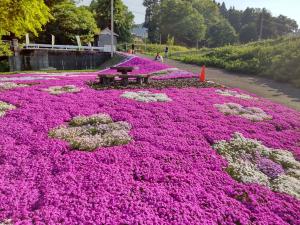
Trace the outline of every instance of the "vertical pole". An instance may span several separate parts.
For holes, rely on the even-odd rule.
[[[160,33],[160,46],[162,43],[162,35]]]
[[[263,39],[262,38],[263,30],[263,24],[264,20],[263,15],[264,11],[262,11],[261,16],[260,27],[259,40]]]
[[[111,0],[111,57],[115,56],[114,55],[114,14],[113,16],[114,12],[114,0]]]

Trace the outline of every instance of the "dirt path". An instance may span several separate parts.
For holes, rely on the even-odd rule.
[[[207,68],[207,79],[214,81],[229,87],[238,88],[248,91],[257,95],[271,100],[278,103],[285,105],[298,111],[300,111],[300,90],[287,83],[282,83],[272,80],[248,75],[232,73],[219,69],[211,68]],[[167,59],[165,63],[183,70],[189,71],[195,73],[200,73],[200,67],[198,66],[187,64],[173,60]],[[147,57],[146,55],[142,57]]]

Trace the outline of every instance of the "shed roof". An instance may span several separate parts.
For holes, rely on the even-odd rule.
[[[100,32],[100,35],[105,35],[109,34],[110,35],[111,34],[111,30],[108,28],[106,28]],[[113,33],[115,37],[116,35],[118,38],[119,35],[115,33]]]

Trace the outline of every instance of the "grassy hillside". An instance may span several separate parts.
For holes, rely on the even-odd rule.
[[[184,53],[177,55],[173,55],[172,58],[186,63],[211,66],[223,68],[229,71],[247,73],[266,77],[285,82],[290,82],[300,88],[300,38],[280,38],[280,39],[249,43],[245,45],[228,46],[211,49],[203,49],[197,52]]]
[[[137,52],[148,55],[153,55],[154,58],[155,56],[158,52],[162,54],[164,53],[166,45],[154,44],[135,44],[135,48],[136,52]],[[169,51],[171,54],[177,52],[182,52],[189,51],[190,49],[186,47],[174,45],[173,46],[169,46]],[[122,44],[118,46],[119,50],[124,51],[125,51],[125,46],[126,45]],[[127,49],[131,48],[131,45],[129,45],[128,44]]]

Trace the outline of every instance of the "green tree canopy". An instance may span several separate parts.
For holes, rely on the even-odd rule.
[[[211,0],[173,0],[175,1],[167,0],[144,0],[144,5],[146,9],[145,27],[149,28],[149,37],[150,41],[157,42],[161,34],[163,43],[167,40],[167,36],[170,35],[175,38],[175,42],[179,44],[183,44],[191,46],[195,46],[198,41],[206,39],[209,39],[210,43],[214,45],[216,44],[215,40],[221,40],[221,43],[232,43],[236,38],[236,34],[231,24],[226,21],[220,12],[217,4]],[[222,35],[215,37],[209,37],[213,34],[216,35]],[[230,36],[222,36],[225,33]],[[223,29],[228,29],[227,32]]]
[[[8,36],[20,38],[29,32],[33,33],[34,35],[38,35],[38,32],[42,30],[42,26],[48,22],[51,17],[49,8],[45,4],[43,0],[17,0],[19,1],[11,0],[1,0],[0,3],[0,55],[7,54],[7,51],[4,52],[5,46],[4,48],[1,40],[3,35]]]
[[[242,43],[245,43],[252,42],[258,39],[257,27],[256,23],[251,23],[244,25],[241,30],[239,36],[240,36],[239,38]]]
[[[131,29],[134,23],[134,15],[129,11],[127,6],[124,4],[122,0],[114,0],[114,29],[115,31],[119,36],[120,41],[130,41],[132,37],[131,34]],[[98,25],[101,29],[104,29],[108,27],[110,28],[111,20],[111,0],[93,0],[90,6],[91,10],[95,13],[95,17]]]
[[[181,0],[164,0],[161,5],[160,14],[161,22],[160,22],[162,37],[165,42],[170,34],[175,39],[176,43],[191,45],[195,45],[197,41],[203,39],[205,36],[206,28],[203,16],[190,4],[186,4],[186,2]]]
[[[76,40],[75,36],[78,35],[80,36],[83,43],[93,42],[95,34],[100,33],[93,15],[88,8],[83,6],[77,7],[75,3],[71,1],[66,0],[51,7],[51,11],[54,18],[52,21],[45,26],[45,31],[41,34],[41,38],[39,38],[39,42],[50,43],[52,33],[56,38],[56,44],[76,44]]]
[[[235,30],[226,19],[223,19],[214,24],[209,28],[207,36],[208,38],[208,43],[210,47],[225,46],[223,45],[232,44],[238,41],[238,36]]]
[[[160,38],[160,32],[159,28],[160,18],[157,16],[156,15],[160,8],[160,1],[158,0],[144,0],[143,4],[146,8],[145,20],[144,27],[148,28],[148,37],[151,42],[159,42]]]
[[[233,6],[228,11],[224,2],[223,4],[218,4],[221,14],[226,18],[239,34],[241,43],[245,43],[251,41],[255,41],[259,39],[259,38],[264,39],[275,38],[279,36],[283,36],[293,32],[297,31],[298,25],[296,21],[285,16],[281,15],[277,17],[272,16],[271,12],[264,8],[263,9],[251,8],[247,7],[244,11],[240,10],[236,10]]]

